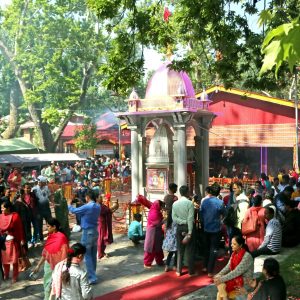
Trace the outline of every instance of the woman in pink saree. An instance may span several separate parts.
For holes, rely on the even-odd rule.
[[[144,248],[144,268],[151,268],[152,263],[155,258],[155,260],[157,265],[164,265],[163,260],[164,256],[162,248],[163,238],[162,223],[163,225],[163,216],[161,210],[163,202],[157,199],[151,206],[149,211],[147,225],[146,230],[146,234]]]

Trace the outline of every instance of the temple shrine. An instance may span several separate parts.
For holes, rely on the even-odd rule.
[[[169,67],[170,63],[166,62],[156,71],[148,83],[145,95],[143,99],[133,90],[128,100],[128,111],[117,114],[120,119],[126,121],[131,132],[132,194],[132,202],[139,193],[151,200],[163,198],[166,193],[170,182],[174,182],[179,186],[189,184],[192,193],[203,194],[209,178],[209,129],[215,116],[209,109],[210,100],[204,95],[200,99],[196,98],[192,83],[187,73],[173,70]]]

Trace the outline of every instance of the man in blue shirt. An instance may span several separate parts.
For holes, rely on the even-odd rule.
[[[98,218],[100,214],[100,205],[95,202],[94,195],[93,191],[89,190],[86,195],[86,204],[80,207],[75,208],[71,204],[73,200],[68,200],[68,206],[69,212],[81,217],[81,224],[82,232],[81,243],[86,247],[85,262],[89,280],[90,284],[95,284],[97,281],[96,271],[97,255],[97,248],[98,232],[97,228],[98,224]]]
[[[203,199],[201,205],[200,210],[200,214],[206,242],[205,245],[204,266],[203,271],[208,272],[208,276],[212,278],[216,259],[217,255],[218,248],[220,240],[221,222],[221,215],[224,215],[225,209],[223,201],[217,198],[219,194],[220,190],[220,185],[214,184],[207,188],[208,197]]]

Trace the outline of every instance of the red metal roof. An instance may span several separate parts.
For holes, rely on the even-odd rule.
[[[108,130],[97,130],[98,143],[99,142],[103,140],[106,140],[114,144],[118,144],[119,142],[119,131],[115,129],[112,129]],[[122,145],[132,144],[131,143],[131,139],[130,130],[126,129],[123,129],[121,132],[120,141]],[[75,139],[71,139],[64,143],[66,144],[69,145],[74,145],[75,143]]]
[[[70,137],[70,138],[74,137],[76,130],[76,128],[79,128],[77,127],[81,125],[67,125],[64,130],[61,136],[61,137],[65,138]]]
[[[209,97],[212,101],[209,108],[216,116],[209,131],[209,146],[253,147],[258,147],[262,146],[269,147],[293,147],[295,142],[295,110],[291,101],[263,96],[257,94],[244,91],[245,95],[239,90],[233,89],[233,93],[229,90],[224,91],[220,89],[217,93],[214,89],[209,93]]]

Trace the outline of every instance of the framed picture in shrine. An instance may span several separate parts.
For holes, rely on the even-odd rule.
[[[166,192],[168,188],[168,169],[164,168],[150,168],[148,169],[147,170],[147,183],[146,187],[148,192]]]

